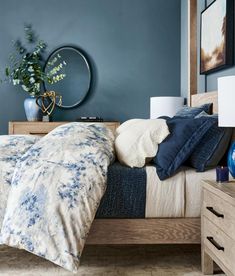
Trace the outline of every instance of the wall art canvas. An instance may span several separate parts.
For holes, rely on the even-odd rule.
[[[201,29],[200,66],[200,74],[206,74],[223,69],[229,66],[233,65],[233,16],[233,0],[214,0],[201,14]]]

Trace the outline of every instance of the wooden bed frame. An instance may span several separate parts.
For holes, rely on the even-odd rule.
[[[152,219],[95,219],[88,237],[86,244],[159,244],[200,244],[200,218],[154,218]],[[213,103],[213,112],[217,114],[218,110],[217,92],[208,92],[210,93],[205,93],[193,95],[191,99],[191,106],[198,106],[207,103]]]

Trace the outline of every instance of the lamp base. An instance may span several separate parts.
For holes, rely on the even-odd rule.
[[[231,175],[232,175],[233,178],[235,178],[235,142],[233,142],[229,150],[228,157],[227,161],[229,170]]]

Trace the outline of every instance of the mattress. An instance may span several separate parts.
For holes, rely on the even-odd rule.
[[[201,173],[197,173],[194,169],[187,168],[183,168],[176,174],[172,177],[162,181],[159,179],[154,165],[149,165],[143,168],[130,168],[122,165],[117,162],[109,167],[107,183],[107,188],[96,215],[96,218],[157,218],[198,217],[200,216],[201,196],[201,179],[215,179],[215,169]]]

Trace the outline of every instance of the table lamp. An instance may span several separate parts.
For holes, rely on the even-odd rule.
[[[155,119],[161,116],[165,116],[172,117],[183,107],[184,102],[184,98],[182,97],[151,97],[150,100],[150,119]]]
[[[218,118],[219,126],[222,127],[235,127],[235,110],[234,106],[235,98],[235,76],[225,76],[227,77],[222,77],[218,78]],[[233,142],[229,150],[227,162],[228,162],[228,167],[230,172],[234,179],[235,177],[235,142]]]

